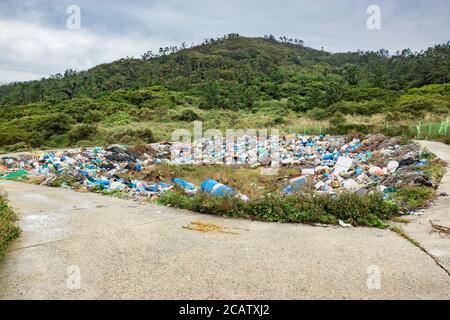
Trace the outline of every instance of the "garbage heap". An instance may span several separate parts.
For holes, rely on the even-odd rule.
[[[427,160],[423,159],[419,145],[415,143],[400,145],[400,137],[388,138],[379,134],[356,138],[347,136],[308,136],[292,133],[281,137],[277,146],[279,158],[275,159],[272,155],[273,144],[267,139],[256,142],[256,152],[248,152],[248,144],[255,144],[251,137],[232,149],[222,148],[211,148],[211,139],[201,139],[202,156],[199,160],[195,153],[180,152],[178,157],[173,158],[172,153],[174,145],[169,142],[130,147],[119,145],[114,145],[107,148],[90,148],[28,154],[0,158],[0,179],[5,180],[27,178],[43,185],[55,185],[74,188],[83,187],[89,190],[121,191],[134,197],[157,196],[177,185],[183,188],[186,192],[195,193],[198,188],[184,179],[175,179],[168,181],[149,176],[138,180],[126,179],[124,175],[145,170],[163,163],[174,164],[189,163],[195,165],[224,162],[224,157],[230,157],[236,160],[236,165],[247,165],[252,168],[272,166],[276,163],[298,169],[298,173],[286,178],[279,189],[287,195],[306,186],[316,189],[317,192],[333,194],[344,191],[350,191],[363,195],[374,190],[380,190],[388,198],[390,193],[404,186],[411,185],[433,186],[433,182],[428,175],[421,171],[420,167],[427,164]],[[232,188],[227,192],[219,192],[227,189],[218,182],[214,186],[209,178],[199,189],[220,196],[234,192]],[[185,144],[181,150],[199,150],[198,145]],[[248,164],[250,159],[257,163]],[[236,192],[242,199],[247,198]]]

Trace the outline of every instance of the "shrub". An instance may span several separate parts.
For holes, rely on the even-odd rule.
[[[97,130],[96,126],[88,124],[82,124],[78,125],[74,125],[68,133],[70,143],[75,143],[81,140],[85,140],[90,138],[96,134]]]
[[[329,124],[335,128],[337,128],[341,126],[345,125],[346,120],[344,116],[341,112],[335,112],[332,118],[329,119]]]
[[[190,122],[198,120],[201,120],[201,117],[194,111],[190,109],[186,109],[188,110],[184,110],[180,115],[173,117],[173,120],[183,121],[186,122]]]
[[[286,123],[286,119],[284,117],[280,116],[276,117],[273,119],[273,123],[274,125],[278,125],[285,124]]]
[[[316,120],[323,120],[329,118],[330,114],[330,111],[327,109],[318,108],[314,108],[311,110],[307,111],[306,116],[309,118]]]
[[[412,186],[408,186],[400,189],[393,194],[394,199],[399,202],[402,207],[407,210],[415,210],[423,207],[427,205],[429,201],[433,198],[434,194],[434,190],[431,188],[423,186],[419,187]]]
[[[153,133],[151,129],[146,128],[134,130],[129,128],[125,130],[119,130],[115,131],[107,136],[107,141],[110,143],[123,143],[127,144],[148,143],[152,143],[156,141]]]
[[[344,193],[334,196],[326,194],[302,193],[285,196],[277,194],[269,194],[244,202],[238,198],[226,197],[214,197],[201,192],[191,197],[176,191],[170,191],[163,194],[159,199],[159,203],[209,214],[256,219],[266,221],[316,223],[337,224],[339,219],[343,220],[356,226],[371,226],[383,228],[387,226],[383,221],[392,218],[400,209],[395,203],[384,200],[382,194],[378,193],[362,196],[352,193]]]
[[[16,215],[7,204],[6,195],[0,189],[0,259],[4,257],[6,248],[10,241],[11,241],[19,236],[21,231],[18,227],[13,224],[16,219]]]

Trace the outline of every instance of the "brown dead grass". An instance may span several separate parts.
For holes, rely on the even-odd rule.
[[[220,224],[211,223],[209,222],[195,221],[186,226],[183,226],[184,229],[192,230],[201,232],[214,233],[238,234],[240,234],[238,232],[231,228],[226,227]]]

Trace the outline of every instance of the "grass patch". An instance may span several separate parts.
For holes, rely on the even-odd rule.
[[[391,220],[398,223],[402,223],[407,224],[411,221],[410,220],[403,218],[399,217],[395,217]]]
[[[254,198],[247,202],[241,200],[237,198],[227,197],[220,198],[211,196],[201,192],[191,197],[176,191],[168,191],[161,196],[158,201],[160,204],[173,206],[207,214],[245,218],[264,221],[277,222],[315,223],[332,224],[338,224],[338,220],[342,220],[355,226],[366,226],[384,228],[388,226],[384,221],[391,219],[400,210],[397,205],[389,201],[385,201],[380,193],[375,193],[364,197],[351,193],[344,193],[334,196],[324,194],[300,193],[284,196],[277,194],[269,194]]]
[[[419,209],[425,207],[434,196],[435,192],[432,188],[422,186],[418,187],[412,186],[408,186],[400,189],[392,194],[395,200],[406,210],[414,210]]]
[[[237,166],[215,165],[178,165],[162,164],[148,170],[144,170],[137,175],[132,176],[125,176],[125,178],[132,179],[141,179],[151,181],[163,181],[169,183],[172,178],[182,178],[198,186],[205,180],[210,178],[227,185],[252,198],[261,196],[265,194],[278,192],[283,184],[283,180],[287,181],[287,177],[292,174],[299,174],[299,170],[295,168],[280,167],[277,175],[265,176],[261,174],[260,168],[252,168],[247,165]]]
[[[420,170],[431,177],[432,181],[436,184],[440,182],[446,171],[445,167],[441,162],[435,161],[421,167]]]
[[[7,203],[6,194],[0,190],[0,259],[2,259],[5,255],[8,243],[19,236],[21,231],[20,228],[15,225],[14,222],[17,218],[15,214],[12,210]]]
[[[389,226],[390,230],[396,233],[414,245],[425,251],[421,246],[419,242],[416,240],[407,235],[401,227],[395,226]]]

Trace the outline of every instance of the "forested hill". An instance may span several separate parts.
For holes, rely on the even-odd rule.
[[[15,105],[47,101],[54,103],[78,97],[86,97],[97,98],[107,93],[120,89],[135,89],[157,85],[161,85],[172,91],[182,91],[201,98],[202,106],[206,108],[252,108],[255,101],[272,99],[289,98],[298,110],[306,110],[315,107],[326,107],[341,100],[353,100],[352,93],[354,88],[362,88],[364,92],[372,92],[375,98],[388,94],[392,90],[399,91],[431,84],[448,83],[450,75],[450,50],[448,45],[438,45],[425,51],[417,53],[406,50],[390,56],[386,51],[343,53],[332,54],[302,46],[303,42],[282,37],[278,41],[272,36],[261,38],[245,38],[233,33],[222,38],[208,40],[198,46],[187,48],[183,45],[160,49],[157,53],[148,52],[139,59],[122,59],[112,63],[99,65],[87,71],[77,72],[70,70],[39,81],[33,81],[0,86],[0,105]]]
[[[363,124],[369,123],[369,118],[377,118],[379,123],[397,125],[404,120],[416,122],[430,116],[439,122],[446,118],[450,110],[450,46],[438,45],[423,52],[416,53],[406,50],[391,56],[386,51],[345,53],[334,54],[305,47],[302,41],[283,37],[246,38],[231,34],[223,38],[209,40],[198,46],[187,48],[183,45],[178,47],[162,48],[156,53],[148,52],[138,59],[129,58],[97,66],[87,71],[75,72],[70,70],[43,80],[0,86],[0,152],[37,148],[103,145],[118,143],[134,144],[169,138],[172,130],[189,126],[193,120],[202,120],[205,128],[255,128],[276,126],[281,129],[296,128],[306,122],[317,121],[343,125],[345,118],[357,119]]]

